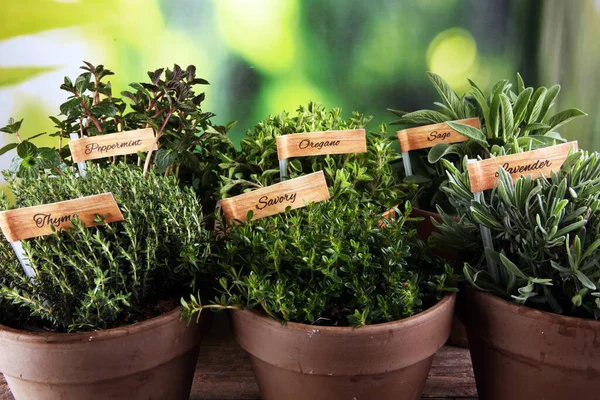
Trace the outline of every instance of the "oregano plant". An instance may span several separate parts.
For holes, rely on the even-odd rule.
[[[323,105],[311,102],[298,108],[295,113],[284,111],[275,116],[271,115],[247,132],[241,143],[241,149],[234,154],[221,154],[220,166],[223,171],[221,178],[221,196],[232,196],[247,191],[271,185],[280,181],[280,174],[276,140],[278,136],[298,133],[365,128],[371,118],[354,111],[350,118],[343,118],[341,108],[326,109]],[[392,166],[398,161],[399,156],[392,146],[393,142],[387,135],[387,127],[383,124],[375,131],[367,131],[367,152],[335,155],[300,157],[288,160],[288,175],[289,179],[309,173],[323,170],[333,196],[343,192],[349,193],[346,189],[350,188],[361,196],[361,201],[372,202],[389,207],[398,204],[398,200],[412,194],[415,185],[401,183],[395,177]]]

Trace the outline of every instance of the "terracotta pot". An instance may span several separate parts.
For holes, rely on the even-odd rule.
[[[600,321],[561,316],[510,303],[490,294],[469,289],[461,316],[466,324],[478,392],[481,400],[533,400],[597,399],[600,395]]]
[[[420,399],[435,352],[442,347],[449,334],[455,301],[455,295],[448,295],[434,306],[418,315],[395,322],[372,325],[355,329],[350,327],[324,327],[293,323],[282,324],[254,311],[238,311],[232,313],[232,324],[234,336],[238,342],[250,355],[261,395],[264,400],[338,400],[370,400],[399,400]]]
[[[0,368],[16,400],[54,400],[157,399],[188,399],[198,356],[201,337],[210,324],[211,313],[203,313],[200,322],[188,325],[180,320],[180,309],[137,324],[102,331],[68,334],[32,333],[13,329],[0,325]]]

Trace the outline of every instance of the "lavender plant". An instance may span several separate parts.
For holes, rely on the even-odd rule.
[[[468,281],[475,287],[520,304],[560,314],[600,319],[600,196],[600,154],[581,152],[570,154],[559,172],[535,180],[530,176],[522,176],[513,183],[510,175],[500,167],[498,184],[481,203],[475,201],[469,187],[468,175],[448,163],[449,183],[444,189],[460,217],[458,222],[442,212],[443,223],[437,225],[439,232],[433,234],[436,245],[464,249],[460,255],[466,256],[463,272]],[[484,249],[479,232],[479,224],[489,228],[492,232],[494,249]],[[492,257],[492,265],[486,263],[485,253]]]

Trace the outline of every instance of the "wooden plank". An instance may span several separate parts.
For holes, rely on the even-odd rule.
[[[97,225],[94,221],[96,215],[105,216],[105,221],[109,223],[123,220],[123,216],[111,192],[70,200],[37,206],[14,209],[0,212],[0,227],[9,242],[13,242],[30,238],[53,234],[52,228],[65,229],[72,226],[71,220],[75,215],[89,227]]]
[[[69,145],[71,152],[73,161],[77,162],[108,157],[135,153],[139,151],[145,152],[156,147],[156,139],[152,128],[141,129],[110,134],[100,135],[70,141]]]
[[[477,192],[493,188],[499,175],[498,170],[501,166],[508,172],[514,180],[523,175],[531,175],[534,177],[538,177],[542,175],[549,175],[551,171],[558,171],[566,159],[571,149],[577,149],[577,142],[575,141],[553,146],[515,154],[471,162],[467,163],[471,192]]]
[[[255,219],[261,218],[282,212],[289,206],[293,209],[304,207],[308,203],[326,200],[330,198],[329,192],[323,171],[316,172],[250,192],[230,198],[221,200],[221,205],[225,216],[228,221],[238,220],[242,221],[246,220],[248,211],[253,210]]]
[[[278,136],[277,139],[278,159],[280,160],[295,157],[318,155],[366,152],[366,136],[365,129],[354,129],[352,130],[338,130],[304,133],[300,133]]]
[[[398,131],[397,134],[401,151],[406,152],[414,150],[432,147],[439,143],[455,143],[469,140],[464,136],[460,135],[458,132],[451,128],[445,123],[435,124],[411,128]],[[474,127],[480,129],[479,118],[471,118],[453,121]]]

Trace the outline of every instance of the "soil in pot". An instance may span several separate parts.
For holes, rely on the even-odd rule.
[[[180,309],[168,313],[140,323],[107,330],[69,334],[47,333],[32,333],[0,326],[0,367],[16,400],[100,400],[110,399],[145,400],[150,399],[179,400],[188,399],[198,356],[201,337],[210,325],[211,313],[203,313],[199,322],[188,323],[180,321]]]
[[[292,323],[283,324],[253,311],[237,311],[232,313],[232,324],[234,335],[239,343],[250,355],[263,400],[339,400],[405,400],[420,399],[435,352],[442,347],[449,335],[456,296],[452,294],[445,297],[434,306],[415,316],[394,322],[367,326],[359,328],[343,327],[326,327]]]
[[[460,316],[466,324],[471,355],[480,400],[533,400],[597,399],[600,395],[600,321],[562,316],[511,303],[490,294],[469,289],[466,293]]]

